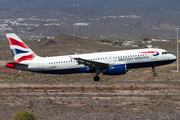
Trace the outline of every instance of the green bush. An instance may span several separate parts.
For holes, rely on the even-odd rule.
[[[113,43],[111,42],[113,41],[104,39],[100,41],[102,42]]]
[[[37,120],[36,116],[30,111],[24,110],[22,110],[18,112],[14,115],[13,120]]]
[[[130,85],[130,89],[133,89],[133,85]]]

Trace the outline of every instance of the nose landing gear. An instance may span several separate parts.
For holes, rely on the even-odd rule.
[[[154,66],[152,67],[153,71],[153,76],[156,77],[157,75],[157,73],[155,71],[155,67]]]

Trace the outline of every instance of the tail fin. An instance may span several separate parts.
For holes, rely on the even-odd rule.
[[[36,56],[36,54],[22,41],[17,35],[13,33],[8,33],[10,34],[6,34],[7,39],[9,43],[10,48],[13,55],[14,59],[16,63],[19,63],[23,61],[29,60],[33,60]]]

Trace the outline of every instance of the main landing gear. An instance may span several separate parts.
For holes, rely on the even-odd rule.
[[[95,72],[96,72],[96,76],[94,77],[94,81],[98,82],[100,79],[100,77],[98,76],[101,72],[101,70],[100,69],[96,69]]]
[[[156,74],[154,66],[152,68],[153,70],[153,76],[156,77],[157,76],[157,72]]]
[[[98,82],[100,79],[100,77],[99,76],[95,76],[94,79],[94,81]]]

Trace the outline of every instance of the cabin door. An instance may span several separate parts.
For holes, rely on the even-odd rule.
[[[39,60],[38,63],[38,69],[41,69],[39,70],[44,69],[43,60]]]

